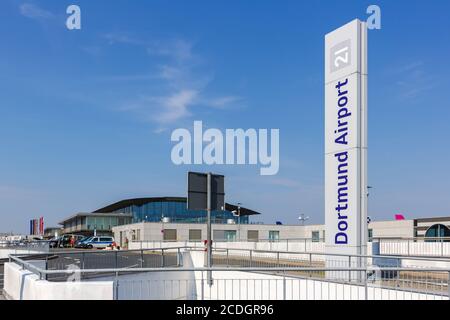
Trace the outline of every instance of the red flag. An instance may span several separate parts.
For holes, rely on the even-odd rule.
[[[42,235],[43,235],[44,231],[43,233],[44,229],[43,231],[44,227],[43,229],[44,225],[44,222],[43,217],[40,217],[39,220],[39,234]]]

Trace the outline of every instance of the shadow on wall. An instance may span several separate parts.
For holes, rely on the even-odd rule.
[[[175,272],[165,271],[160,271],[156,272],[120,274],[117,279],[113,276],[96,278],[91,281],[114,281],[114,295],[116,300],[157,300],[161,299],[166,300],[197,300],[198,295],[197,290],[201,285],[201,280],[196,280],[194,271],[179,271]],[[191,256],[189,252],[183,252],[180,256],[182,268],[192,268],[194,265]]]
[[[24,290],[26,278],[30,277],[35,275],[31,272],[28,273],[23,273],[21,276],[20,291],[19,300],[24,300]]]

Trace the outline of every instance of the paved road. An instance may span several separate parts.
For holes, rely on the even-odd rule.
[[[173,266],[177,266],[177,257],[175,253],[168,253],[163,256],[158,252],[148,252],[144,251],[142,255],[138,252],[134,251],[130,252],[125,251],[105,252],[98,251],[94,252],[89,252],[85,251],[72,254],[56,253],[46,261],[48,270],[85,269],[125,268]],[[71,275],[67,274],[53,274],[48,277],[49,280],[60,281],[64,281]],[[93,278],[95,277],[109,275],[101,272],[93,274],[84,274],[82,278]]]

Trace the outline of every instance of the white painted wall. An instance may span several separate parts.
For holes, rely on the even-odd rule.
[[[324,225],[277,225],[255,224],[241,224],[240,226],[236,224],[226,225],[228,224],[213,224],[213,230],[236,230],[238,240],[239,238],[239,229],[241,240],[247,240],[247,230],[259,230],[259,240],[267,240],[269,237],[269,231],[279,231],[280,239],[295,239],[304,238],[311,239],[313,231],[319,231],[320,237],[323,238],[325,227]],[[202,230],[202,239],[206,239],[206,224],[190,223],[137,223],[127,225],[113,227],[115,238],[119,242],[119,232],[122,231],[131,239],[131,230],[140,230],[140,240],[146,240],[159,241],[163,240],[163,236],[162,229],[177,229],[177,241],[189,241],[189,229],[198,229]],[[394,220],[390,221],[373,221],[368,224],[368,229],[372,229],[372,234],[374,238],[411,238],[415,236],[414,220]],[[449,224],[447,217],[439,222],[435,221],[431,222],[419,222],[418,226],[430,226],[436,223],[440,223]],[[425,232],[419,230],[417,234],[422,234]]]
[[[196,300],[196,285],[201,285],[201,280],[196,281],[194,272],[188,271],[173,272],[164,271],[160,272],[151,272],[131,274],[119,275],[117,279],[113,276],[95,278],[95,281],[115,281],[119,285],[114,288],[114,295],[119,300],[131,300],[135,299],[150,300]],[[193,267],[190,252],[183,252],[181,256],[183,267],[188,268]]]
[[[38,276],[26,270],[21,270],[21,267],[14,263],[5,263],[4,270],[4,291],[7,297],[14,300],[109,300],[113,299],[113,281],[76,282],[51,282],[43,280],[39,280]]]
[[[291,240],[290,241],[270,242],[266,241],[260,242],[213,242],[214,249],[215,248],[244,249],[251,250],[286,251],[297,252],[315,252],[320,253],[324,252],[324,242],[299,241]],[[175,242],[153,241],[145,241],[141,242],[129,242],[129,249],[142,249],[155,248],[188,247],[204,248],[204,244],[200,242],[179,241]]]
[[[357,285],[343,284],[325,281],[268,275],[251,272],[244,272],[213,272],[213,276],[214,281],[212,286],[205,285],[203,296],[205,300],[213,299],[238,300],[339,300],[345,299],[356,300],[365,300],[365,287]],[[448,300],[448,297],[428,294],[415,293],[397,290],[385,289],[371,285],[367,289],[367,293],[368,299],[383,300]],[[194,267],[200,267],[203,263],[203,254],[200,252],[192,252],[191,254]],[[201,272],[196,272],[196,279],[207,277]],[[197,286],[197,296],[201,297],[201,286]]]
[[[0,248],[0,259],[6,259],[11,254],[32,254],[48,252],[45,250],[41,250],[43,251],[31,249],[12,249]]]
[[[311,239],[313,231],[320,231],[320,237],[323,237],[324,225],[310,225],[306,226],[296,225],[280,225],[258,224],[212,224],[212,235],[214,241],[214,230],[232,230],[236,231],[236,239],[246,241],[249,230],[258,231],[258,236],[259,240],[269,240],[269,231],[279,231],[279,239],[295,239],[306,238]],[[159,241],[163,241],[163,234],[162,230],[167,229],[177,229],[177,241],[189,241],[189,229],[201,230],[201,239],[206,239],[206,224],[192,223],[159,223],[151,222],[141,223],[118,226],[112,228],[116,241],[120,242],[120,232],[122,232],[123,237],[127,236],[131,242],[133,230],[136,235],[139,229],[140,240]]]
[[[249,252],[245,250],[265,250],[274,252],[253,252],[253,257],[260,258],[277,259],[276,251],[285,251],[293,253],[284,253],[280,254],[280,259],[291,260],[310,260],[309,254],[300,254],[305,252],[318,253],[317,255],[311,254],[311,261],[316,262],[320,262],[324,261],[324,256],[319,254],[324,252],[324,243],[315,243],[307,242],[305,248],[305,243],[301,241],[299,242],[292,241],[287,244],[283,242],[219,242],[214,243],[215,249],[233,249],[229,254],[234,257],[239,256],[249,258]],[[130,249],[162,248],[181,247],[179,246],[195,247],[203,249],[204,245],[198,242],[175,242],[149,241],[147,242],[130,242]],[[444,261],[438,259],[427,261],[423,261],[411,259],[402,259],[402,267],[450,268],[450,260]],[[414,255],[420,256],[425,254],[433,257],[433,253],[439,252],[441,243],[434,243],[410,242],[410,252]],[[381,255],[407,255],[407,243],[390,242],[383,240],[380,247]],[[372,242],[368,242],[367,246],[369,255],[372,255]],[[226,251],[216,250],[214,254],[226,256]],[[347,265],[341,264],[340,265],[336,258],[333,266],[337,267],[340,266],[344,267]],[[373,262],[370,257],[367,262],[369,265]],[[450,243],[443,243],[444,246],[450,246]],[[450,253],[445,257],[450,258]],[[436,253],[435,256],[440,256]]]
[[[427,256],[439,256],[450,257],[450,242],[414,242],[410,240],[381,240],[380,245],[380,250],[382,254],[393,255],[404,255]]]
[[[24,270],[14,263],[5,263],[5,293],[10,299],[63,300],[111,300],[117,294],[118,299],[202,299],[231,299],[235,300],[246,299],[250,300],[285,299],[314,299],[318,300],[337,299],[349,299],[354,300],[365,299],[365,287],[360,285],[342,284],[332,282],[278,275],[270,275],[261,273],[228,271],[213,272],[214,283],[211,287],[206,284],[206,272],[195,271],[143,273],[122,275],[118,276],[118,287],[114,286],[115,277],[104,277],[82,282],[51,282],[39,279],[36,275]],[[367,289],[368,298],[379,300],[400,300],[409,299],[418,300],[440,299],[448,300],[444,296],[408,292],[377,287],[377,283],[369,285]],[[204,251],[187,251],[182,254],[183,263],[184,267],[203,267],[204,261]]]
[[[373,234],[372,235],[374,238],[381,237],[411,238],[414,237],[414,220],[395,220],[391,221],[374,221],[368,224],[368,228],[372,230]]]

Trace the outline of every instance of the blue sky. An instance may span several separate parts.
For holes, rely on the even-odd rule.
[[[0,5],[0,199],[1,231],[27,232],[29,218],[45,216],[47,227],[76,212],[91,211],[123,198],[149,196],[185,196],[186,170],[212,170],[226,175],[227,202],[238,203],[263,213],[257,220],[269,223],[279,220],[295,224],[300,212],[311,217],[310,223],[322,223],[324,219],[323,190],[323,132],[324,128],[323,67],[324,34],[355,18],[366,19],[367,5],[378,4],[382,11],[382,29],[369,31],[369,184],[373,187],[369,199],[369,214],[374,220],[393,219],[394,213],[403,213],[407,218],[450,215],[449,180],[450,146],[450,106],[448,95],[450,88],[450,3],[445,1],[284,1],[71,1],[5,0]],[[280,170],[277,176],[259,176],[259,166],[174,166],[170,158],[172,129],[182,127],[192,130],[193,120],[202,120],[205,126],[217,128],[280,128]],[[82,30],[70,31],[65,28],[66,9],[69,4],[78,4],[82,11]]]

